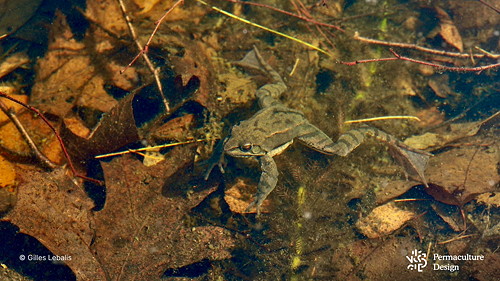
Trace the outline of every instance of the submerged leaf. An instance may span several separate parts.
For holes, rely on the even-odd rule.
[[[135,94],[131,93],[120,101],[111,111],[103,116],[98,125],[87,138],[82,138],[71,131],[67,126],[63,126],[61,135],[66,142],[66,148],[70,154],[79,160],[86,160],[96,155],[111,152],[121,147],[139,140],[138,130],[136,126],[133,111],[132,104]]]
[[[50,173],[37,171],[24,171],[20,173],[21,183],[18,189],[18,201],[16,205],[2,220],[9,221],[18,226],[21,232],[34,237],[44,244],[53,254],[62,256],[67,255],[72,256],[71,260],[64,261],[68,266],[72,268],[77,276],[82,280],[105,280],[106,276],[95,255],[88,248],[92,241],[94,234],[92,227],[92,215],[90,211],[94,205],[81,188],[75,185],[62,169],[57,169]]]
[[[385,236],[400,228],[408,221],[416,216],[415,213],[398,208],[395,203],[391,202],[376,208],[367,216],[357,221],[356,226],[364,235],[370,238],[377,238]]]
[[[211,226],[193,226],[188,223],[188,214],[192,208],[198,205],[214,188],[192,193],[187,197],[163,196],[162,192],[166,180],[180,167],[192,160],[192,149],[185,147],[170,151],[168,159],[153,167],[146,167],[138,160],[130,156],[118,157],[107,163],[103,163],[106,182],[106,202],[103,209],[98,212],[92,210],[93,204],[80,187],[76,186],[61,168],[50,173],[35,171],[23,171],[22,184],[19,188],[19,204],[3,219],[11,222],[19,227],[21,232],[33,236],[41,242],[55,255],[72,257],[64,261],[73,271],[79,280],[159,280],[166,269],[182,267],[205,259],[218,260],[230,257],[229,249],[233,247],[234,241],[230,233],[222,228]]]
[[[430,181],[429,188],[425,190],[437,200],[447,204],[456,205],[460,206],[476,198],[479,194],[488,193],[497,190],[500,178],[497,168],[499,161],[498,147],[494,145],[486,148],[465,146],[451,150],[445,152],[437,155],[429,162],[429,166],[426,172]]]

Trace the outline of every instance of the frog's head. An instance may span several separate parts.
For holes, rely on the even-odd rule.
[[[243,157],[262,156],[266,154],[266,151],[258,144],[260,143],[254,134],[250,133],[242,126],[236,126],[232,128],[231,136],[224,145],[224,153],[233,157]]]

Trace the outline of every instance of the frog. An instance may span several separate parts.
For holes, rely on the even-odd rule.
[[[261,174],[254,199],[247,208],[245,212],[250,212],[254,206],[258,217],[263,202],[276,187],[279,174],[278,169],[273,157],[282,153],[296,140],[308,147],[323,154],[332,155],[346,156],[364,142],[366,136],[370,136],[389,145],[392,149],[394,157],[401,162],[408,174],[415,175],[420,178],[423,184],[427,185],[423,172],[427,163],[430,153],[409,147],[391,135],[374,127],[364,125],[358,128],[352,129],[342,134],[337,141],[333,141],[327,134],[309,122],[301,111],[289,108],[280,102],[279,97],[288,89],[282,78],[264,59],[255,47],[237,64],[262,71],[269,75],[272,81],[259,88],[255,93],[260,109],[251,117],[232,127],[228,136],[218,144],[211,159],[205,177],[207,181],[211,172],[217,164],[224,174],[225,156],[229,156],[237,158],[255,158],[260,164]]]

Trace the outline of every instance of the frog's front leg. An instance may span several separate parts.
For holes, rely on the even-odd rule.
[[[262,172],[258,186],[258,189],[254,201],[250,204],[246,210],[248,212],[251,208],[255,207],[257,212],[257,216],[261,215],[260,214],[260,208],[263,202],[276,186],[278,179],[278,170],[275,162],[273,158],[268,154],[259,157],[259,160],[261,167]]]
[[[217,144],[212,154],[212,155],[208,161],[208,168],[203,179],[208,180],[209,177],[213,168],[217,165],[222,173],[224,173],[225,163],[224,144],[227,142],[228,138],[225,138]]]

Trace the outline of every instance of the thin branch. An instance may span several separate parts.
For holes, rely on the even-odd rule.
[[[500,63],[492,64],[483,66],[475,67],[454,67],[442,65],[414,59],[403,56],[400,55],[393,50],[389,49],[390,52],[398,59],[411,62],[429,66],[444,70],[460,72],[477,72],[479,73],[485,70],[500,67]]]
[[[277,8],[269,5],[253,2],[249,2],[237,0],[226,0],[226,1],[239,4],[248,5],[266,8],[286,15],[290,16],[318,25],[336,29],[340,31],[345,32],[345,30],[337,26],[330,24],[319,22],[311,18],[299,15],[283,10]]]
[[[489,8],[493,10],[497,13],[500,14],[500,9],[499,9],[488,3],[482,0],[476,0],[478,1]]]
[[[162,17],[159,21],[155,22],[155,28],[153,32],[144,46],[139,42],[137,34],[132,24],[124,3],[123,4],[123,0],[118,0],[121,9],[130,32],[135,43],[139,50],[139,52],[129,64],[125,68],[120,71],[121,75],[123,73],[134,64],[137,59],[141,56],[144,58],[148,67],[153,74],[158,89],[162,97],[166,112],[170,112],[170,108],[169,103],[165,96],[159,75],[159,71],[153,64],[147,55],[152,38],[153,38],[166,15],[170,13],[173,9],[183,2],[183,0],[178,0]]]
[[[243,18],[214,6],[212,6],[206,2],[202,0],[195,0],[199,3],[206,6],[215,11],[232,18],[247,24],[264,30],[293,41],[297,42],[306,46],[310,48],[318,51],[326,55],[331,57],[333,55],[326,51],[312,44],[299,39],[281,32],[272,29],[262,25],[255,23]]]
[[[407,49],[411,49],[420,51],[431,54],[451,57],[466,58],[485,58],[485,57],[493,59],[500,59],[500,54],[493,54],[488,52],[484,52],[481,54],[471,54],[452,52],[445,51],[441,50],[437,50],[420,46],[413,44],[405,43],[391,42],[380,40],[373,39],[360,36],[358,32],[355,32],[353,38],[359,41],[371,44],[402,48]]]
[[[350,62],[339,61],[339,63],[350,66],[353,66],[357,64],[366,63],[376,62],[387,61],[391,61],[398,60],[398,58],[381,58],[379,59],[372,59],[358,60]]]
[[[419,121],[421,121],[418,117],[414,116],[383,116],[379,117],[375,117],[362,119],[346,121],[345,120],[344,124],[348,124],[359,123],[370,122],[384,120],[403,119],[409,119]]]
[[[480,73],[485,70],[500,67],[500,63],[497,63],[483,66],[475,67],[455,67],[438,64],[433,63],[426,61],[419,60],[403,56],[396,53],[392,48],[388,50],[396,57],[392,58],[369,59],[363,60],[358,60],[350,62],[345,62],[341,61],[337,62],[345,65],[352,66],[357,64],[366,63],[388,61],[401,60],[433,67],[441,70],[445,70],[459,72],[476,72]]]
[[[41,163],[46,167],[50,169],[54,169],[58,166],[45,156],[38,148],[22,124],[13,110],[9,108],[0,100],[0,108],[9,118],[13,123],[27,143],[30,148],[33,152],[35,156],[39,161]]]
[[[102,181],[98,180],[79,174],[76,170],[69,154],[60,135],[55,128],[44,115],[43,113],[36,108],[22,102],[0,91],[0,97],[3,97],[24,107],[33,112],[42,119],[53,132],[58,140],[70,168],[74,176],[81,178],[85,180],[93,182],[97,184],[102,185]]]

